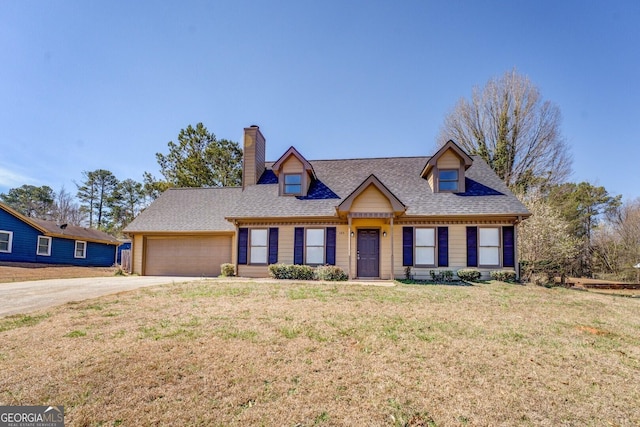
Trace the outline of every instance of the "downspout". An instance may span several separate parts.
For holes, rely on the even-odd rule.
[[[237,278],[239,276],[239,272],[238,255],[239,251],[238,247],[239,243],[239,225],[237,220],[234,220],[234,224],[235,230],[234,239],[235,241],[233,245],[232,243],[232,249],[235,248],[235,254],[232,253],[232,259],[234,259],[234,264],[235,274]]]
[[[521,222],[522,220],[522,216],[518,216],[518,217],[514,225],[514,243],[515,261],[516,259],[515,266],[516,276],[517,280],[520,280],[520,260],[519,256],[518,233],[518,226]]]
[[[393,215],[390,219],[390,242],[391,248],[390,246],[391,256],[391,265],[390,276],[390,280],[394,280],[394,265],[395,267],[394,260],[394,220]]]
[[[348,238],[348,276],[349,280],[353,279],[351,272],[352,266],[352,235],[351,237],[352,231],[352,221],[351,216],[348,216],[348,234],[347,232]]]

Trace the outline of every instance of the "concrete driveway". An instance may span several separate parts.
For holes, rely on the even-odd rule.
[[[138,288],[163,284],[178,283],[197,280],[202,278],[180,277],[138,276],[115,276],[111,277],[77,278],[71,279],[55,279],[23,282],[5,283],[0,284],[0,317],[15,314],[26,313],[45,308],[64,304],[73,301],[78,301]]]

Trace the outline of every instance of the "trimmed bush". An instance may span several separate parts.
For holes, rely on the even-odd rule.
[[[274,264],[273,264],[268,266],[268,270],[270,277],[277,279],[294,280],[315,280],[315,273],[313,268],[309,266],[303,265]]]
[[[496,280],[506,282],[514,282],[516,279],[516,275],[515,271],[505,270],[495,270],[490,272],[490,277],[494,280]]]
[[[329,265],[325,265],[317,267],[315,272],[318,280],[331,281],[346,281],[348,278],[346,274],[340,267]]]
[[[433,283],[447,282],[446,283],[453,281],[453,271],[449,270],[430,270],[430,275]]]
[[[222,264],[221,265],[221,276],[224,277],[232,277],[236,275],[235,272],[235,265],[230,263],[224,263]]]
[[[471,269],[462,269],[457,271],[457,275],[461,280],[466,281],[474,282],[479,280],[481,276],[481,272],[477,270]]]

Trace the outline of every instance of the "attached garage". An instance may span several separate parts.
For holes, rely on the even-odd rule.
[[[215,277],[221,274],[221,263],[232,263],[232,238],[229,234],[223,236],[181,236],[171,237],[149,236],[145,237],[144,275],[155,275],[209,277]]]

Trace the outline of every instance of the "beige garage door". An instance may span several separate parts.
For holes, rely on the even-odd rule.
[[[193,237],[165,238],[146,238],[146,262],[145,275],[195,276],[214,277],[220,275],[220,264],[231,262],[231,236],[200,237],[196,236]]]

